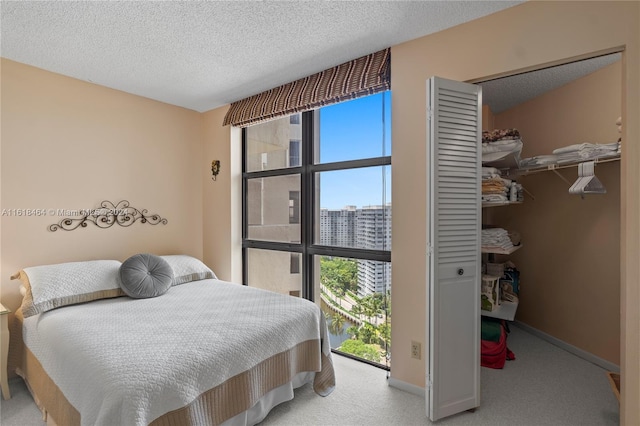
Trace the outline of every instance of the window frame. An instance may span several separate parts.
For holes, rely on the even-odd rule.
[[[302,292],[301,297],[314,302],[314,256],[330,256],[387,262],[391,263],[391,250],[380,250],[327,246],[314,243],[315,227],[316,221],[320,220],[315,198],[317,177],[320,172],[346,170],[377,166],[391,166],[391,155],[370,158],[324,163],[315,163],[314,154],[320,142],[316,135],[319,131],[314,124],[318,121],[319,109],[301,113],[302,126],[301,153],[301,166],[247,172],[247,128],[242,128],[242,277],[243,285],[248,285],[248,249],[257,249],[283,251],[301,254]],[[283,242],[248,239],[247,183],[250,179],[290,175],[300,175],[300,242]]]

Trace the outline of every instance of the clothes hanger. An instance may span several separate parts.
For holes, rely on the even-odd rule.
[[[570,188],[568,193],[581,195],[590,194],[606,194],[606,189],[604,186],[596,176],[594,172],[595,164],[593,161],[578,163],[578,178]]]

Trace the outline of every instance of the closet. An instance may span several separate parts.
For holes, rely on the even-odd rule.
[[[433,420],[476,406],[479,402],[479,368],[462,355],[479,346],[481,264],[484,256],[494,256],[492,264],[511,260],[520,272],[518,301],[506,319],[515,319],[520,326],[606,368],[615,370],[620,363],[620,160],[597,163],[594,170],[607,192],[603,194],[582,196],[568,193],[571,185],[578,177],[578,165],[551,166],[526,171],[519,167],[522,159],[551,154],[555,149],[581,143],[613,143],[619,136],[616,122],[621,113],[621,66],[618,55],[607,63],[536,96],[501,109],[493,106],[490,87],[500,81],[472,84],[433,78],[428,81],[428,206],[429,228],[427,237],[429,262],[428,319],[428,355],[426,385],[427,415]],[[481,156],[467,140],[476,133],[478,142],[483,129],[518,129],[524,146],[514,164],[503,169],[524,188],[518,202],[504,201],[500,207],[481,208],[481,202],[471,203],[465,198],[474,191],[466,180],[481,173]],[[519,249],[481,253],[480,234],[483,225],[493,225],[519,234],[521,244]],[[481,86],[485,112],[480,123],[472,98],[466,96],[474,91],[470,86]],[[444,103],[437,97],[439,81],[448,87]],[[513,95],[514,89],[503,89]],[[506,84],[511,76],[501,80]]]
[[[498,256],[498,263],[510,259],[520,272],[519,301],[515,318],[522,326],[558,343],[566,343],[605,368],[614,369],[620,364],[620,271],[620,155],[611,155],[595,160],[594,173],[607,193],[581,196],[568,192],[578,177],[579,161],[545,164],[526,168],[526,159],[548,155],[558,148],[585,143],[609,144],[617,142],[620,136],[617,120],[621,113],[621,67],[619,54],[593,59],[595,66],[582,75],[572,77],[563,84],[533,98],[504,109],[497,103],[491,106],[493,93],[502,84],[507,91],[517,91],[509,77],[480,84],[483,88],[483,124],[486,129],[517,129],[523,142],[520,160],[506,165],[507,175],[522,185],[525,190],[522,202],[483,209],[483,224],[497,226],[519,234],[523,248],[505,256]],[[557,80],[559,75],[572,75],[570,71],[557,68],[529,73],[543,73],[546,77],[527,76],[522,79],[527,85],[531,81]],[[586,62],[569,65],[579,68],[589,68]]]

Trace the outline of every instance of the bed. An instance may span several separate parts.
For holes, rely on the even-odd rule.
[[[310,301],[218,280],[213,272],[197,259],[187,256],[160,256],[161,261],[170,266],[171,283],[162,294],[151,297],[130,296],[122,282],[121,274],[125,264],[117,261],[90,261],[26,268],[14,276],[22,281],[25,295],[21,308],[16,312],[17,340],[22,341],[17,372],[24,380],[49,423],[61,425],[246,425],[261,422],[272,407],[293,398],[294,388],[310,383],[317,395],[326,396],[334,390],[335,380],[325,318],[319,307]]]

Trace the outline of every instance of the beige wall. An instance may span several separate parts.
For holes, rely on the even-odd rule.
[[[2,181],[1,176],[2,166],[2,119],[1,121],[2,113],[2,86],[1,79],[3,66],[3,62],[4,61],[0,60],[0,211],[2,211],[4,205],[2,201]],[[2,220],[0,216],[0,303],[3,302],[2,277],[3,277],[2,258]],[[18,303],[16,299],[14,304]]]
[[[100,229],[92,225],[69,232],[64,231],[50,232],[46,227],[61,220],[60,216],[2,217],[2,270],[1,281],[2,303],[14,311],[20,304],[18,282],[9,280],[9,276],[21,268],[36,265],[90,259],[124,259],[140,251],[160,254],[183,253],[202,258],[203,235],[202,173],[206,171],[200,164],[202,156],[202,115],[196,112],[139,97],[2,59],[2,152],[1,177],[3,209],[88,209],[98,207],[103,200],[115,201],[128,200],[131,206],[161,215],[169,221],[167,225],[134,224],[126,228],[117,226],[107,229]]]
[[[521,300],[516,319],[615,364],[620,362],[620,163],[596,165],[596,174],[607,190],[607,194],[582,197],[567,193],[570,185],[552,172],[538,173],[518,179],[536,198],[525,197],[525,204],[502,209],[493,209],[494,217],[490,223],[520,232],[524,246],[511,257],[521,271],[522,287]],[[514,127],[520,130],[524,141],[523,156],[550,154],[553,149],[582,142],[604,143],[615,142],[619,136],[615,122],[621,114],[621,62],[616,63],[495,116],[496,128]],[[577,167],[559,171],[571,184],[577,179]]]
[[[241,244],[242,240],[241,161],[241,129],[221,125],[229,106],[215,109],[203,114],[204,130],[204,155],[200,162],[202,168],[206,171],[203,178],[203,190],[202,194],[204,210],[203,219],[203,230],[204,236],[203,245],[203,261],[212,268],[221,280],[242,283],[242,255]],[[210,171],[212,160],[221,160],[220,173],[214,182]]]
[[[394,203],[392,260],[393,264],[393,367],[391,374],[394,379],[418,386],[424,386],[425,370],[424,361],[410,358],[410,340],[425,341],[426,320],[425,315],[427,266],[426,259],[426,160],[425,81],[432,75],[462,81],[477,80],[566,61],[570,58],[589,56],[593,53],[624,46],[623,81],[628,96],[623,96],[622,113],[626,124],[624,137],[635,142],[640,136],[637,118],[640,114],[638,95],[640,75],[638,65],[640,48],[638,30],[640,18],[639,4],[635,2],[529,2],[469,23],[393,47],[391,52],[392,64],[393,116],[392,128],[394,145],[392,178]],[[621,221],[622,247],[621,255],[622,375],[622,424],[640,424],[640,410],[637,405],[640,395],[640,334],[638,277],[640,273],[638,245],[640,234],[638,230],[640,183],[636,165],[640,162],[640,152],[636,144],[629,144],[622,159]]]

